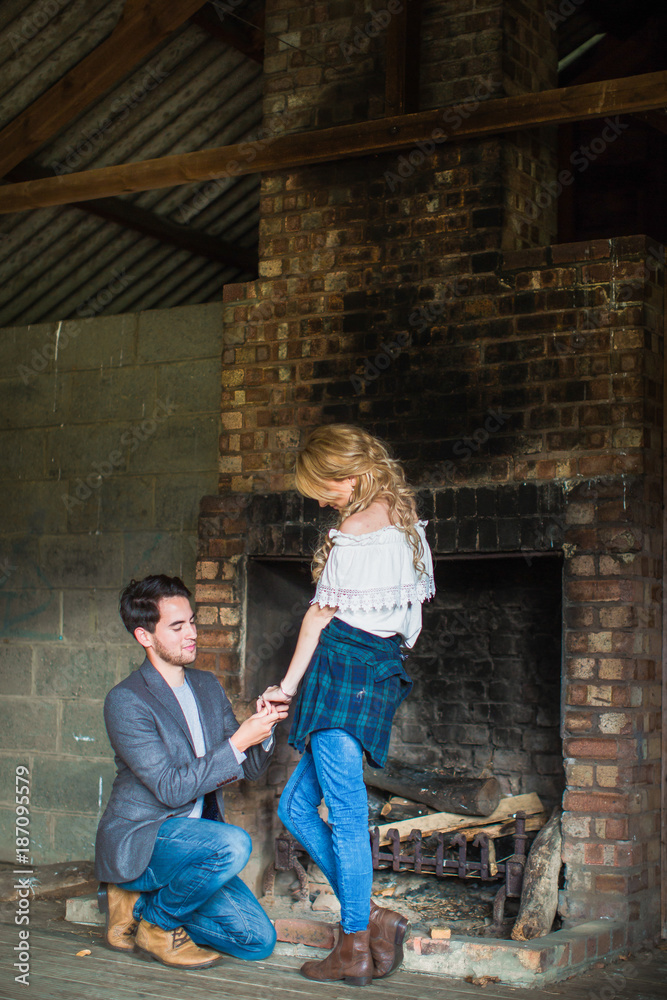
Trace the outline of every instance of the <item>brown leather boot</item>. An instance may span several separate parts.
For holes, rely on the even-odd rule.
[[[371,900],[371,910],[369,926],[370,934],[370,948],[374,965],[374,971],[373,978],[385,978],[396,971],[403,960],[403,942],[409,929],[409,921],[399,913],[390,909],[379,907]]]
[[[329,956],[321,961],[311,961],[304,964],[299,971],[304,977],[320,982],[343,981],[349,985],[358,986],[367,986],[373,981],[373,961],[371,956],[369,943],[370,931],[368,930],[347,934],[339,927],[337,942]]]
[[[219,963],[223,958],[218,952],[196,946],[182,926],[172,930],[165,930],[146,921],[142,918],[137,929],[135,941],[136,950],[169,967],[185,969],[196,969],[207,968]]]
[[[98,904],[101,911],[106,913],[106,922],[105,943],[110,949],[131,953],[134,949],[134,937],[138,924],[133,915],[133,908],[140,895],[139,892],[125,890],[113,884],[101,885],[98,891]]]

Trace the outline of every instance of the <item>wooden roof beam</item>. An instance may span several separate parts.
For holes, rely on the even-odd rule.
[[[0,188],[0,215],[95,198],[206,181],[264,171],[273,171],[404,149],[421,142],[437,144],[489,136],[549,124],[557,124],[654,110],[667,105],[667,70],[638,76],[479,102],[471,100],[466,104],[299,134],[282,135],[254,146],[251,157],[246,143],[68,174]],[[488,81],[488,93],[494,85]]]
[[[119,198],[104,198],[75,203],[74,207],[155,239],[162,243],[167,243],[201,257],[257,274],[258,269],[258,251],[236,245],[207,233],[181,226],[133,203],[127,202]]]
[[[202,6],[205,0],[127,0],[121,18],[109,37],[100,44],[63,77],[0,132],[0,178],[25,159],[104,93],[107,89],[125,76],[166,38]]]
[[[112,197],[71,203],[70,206],[161,242],[169,244],[198,256],[254,273],[258,270],[258,250],[239,246],[207,233],[173,223],[168,219],[138,205],[119,198]],[[23,181],[53,176],[34,164],[25,163],[9,172],[8,178],[13,181]]]

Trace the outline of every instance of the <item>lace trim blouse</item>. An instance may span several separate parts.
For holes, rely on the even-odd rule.
[[[351,535],[332,528],[328,534],[334,541],[311,603],[338,608],[335,617],[352,626],[382,637],[399,634],[407,647],[413,647],[421,629],[421,604],[435,594],[432,558],[424,531],[427,522],[419,521],[414,525],[422,542],[424,571],[420,574],[414,567],[412,547],[405,532],[391,525],[366,534]]]

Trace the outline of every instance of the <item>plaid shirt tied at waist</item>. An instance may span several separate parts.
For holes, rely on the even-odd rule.
[[[305,675],[295,703],[295,714],[288,742],[299,751],[304,751],[307,736],[314,731],[333,728],[345,730],[357,738],[362,745],[371,766],[384,767],[387,758],[392,722],[397,708],[411,690],[412,682],[404,669],[399,636],[379,637],[333,618],[323,631]]]

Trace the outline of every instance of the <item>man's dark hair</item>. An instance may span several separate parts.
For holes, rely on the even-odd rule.
[[[141,627],[153,634],[160,617],[158,603],[160,599],[179,596],[190,597],[191,593],[180,578],[160,574],[148,576],[140,581],[132,580],[120,595],[120,615],[127,630],[132,634],[136,628]]]

